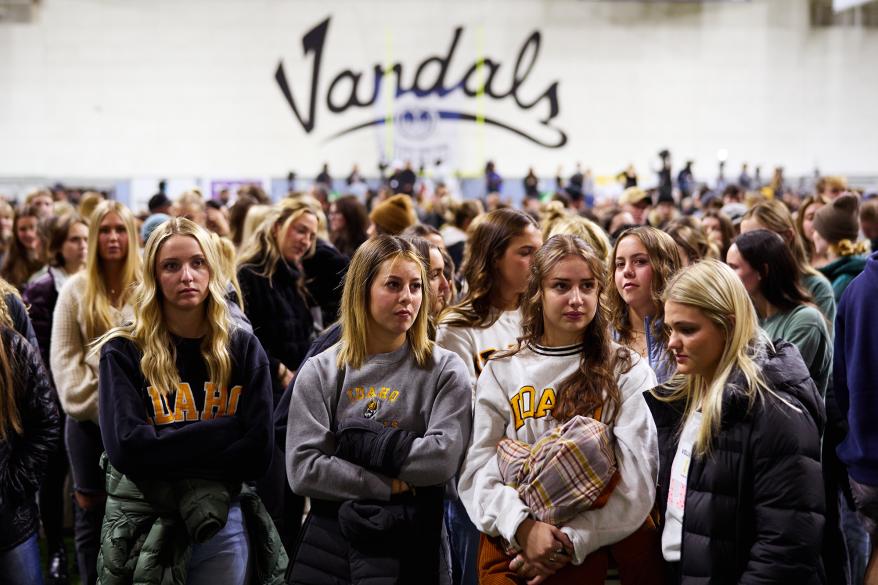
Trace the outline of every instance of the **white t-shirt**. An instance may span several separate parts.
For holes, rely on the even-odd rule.
[[[682,530],[686,497],[688,477],[693,448],[702,420],[702,412],[695,412],[687,419],[680,437],[677,451],[672,464],[664,527],[661,541],[662,553],[665,560],[671,562],[676,562],[680,560],[681,550]]]

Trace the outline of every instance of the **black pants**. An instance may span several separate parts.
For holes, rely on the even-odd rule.
[[[89,509],[80,508],[74,497],[74,537],[80,576],[83,585],[94,585],[97,580],[97,558],[100,545],[100,534],[105,508],[105,475],[99,464],[100,457],[104,449],[100,429],[95,423],[76,421],[68,418],[65,431],[65,436],[75,491],[97,498],[104,498]]]
[[[49,457],[46,475],[41,485],[39,493],[39,505],[42,524],[46,537],[47,550],[51,554],[63,548],[63,522],[65,494],[64,485],[69,466],[65,441],[60,441],[56,449]],[[62,436],[65,436],[66,417],[59,407]]]

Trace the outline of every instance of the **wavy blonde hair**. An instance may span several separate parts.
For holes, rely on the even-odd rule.
[[[305,198],[287,198],[276,204],[272,208],[247,241],[243,242],[238,261],[238,266],[251,265],[258,268],[257,274],[271,280],[278,262],[284,261],[281,251],[281,241],[292,223],[307,213],[314,215],[318,220],[319,226],[320,216],[317,211]],[[316,246],[316,237],[304,256],[308,257],[314,254]]]
[[[670,221],[665,227],[664,230],[686,254],[689,264],[708,258],[719,259],[719,246],[709,239],[700,221],[690,216],[682,216]]]
[[[849,239],[844,239],[834,244],[829,243],[829,250],[834,254],[840,257],[844,257],[865,254],[871,250],[870,242],[865,240],[861,240],[854,242]]]
[[[761,202],[746,211],[742,219],[754,219],[765,228],[780,235],[791,250],[799,272],[802,276],[820,274],[809,263],[807,249],[797,225],[785,204],[781,200],[774,199]]]
[[[225,299],[226,290],[220,254],[207,231],[196,223],[184,218],[171,218],[153,231],[145,246],[143,276],[134,291],[134,322],[112,329],[94,343],[95,351],[112,338],[121,337],[133,341],[143,353],[140,364],[144,378],[163,395],[167,396],[175,391],[180,378],[176,365],[176,352],[163,313],[164,298],[156,274],[158,256],[162,247],[171,237],[178,236],[192,237],[198,242],[210,272],[207,297],[204,302],[208,331],[201,343],[201,352],[207,366],[210,381],[225,387],[230,380],[232,367],[229,348],[232,331],[234,326]]]
[[[425,368],[430,365],[434,343],[428,337],[430,300],[427,271],[419,254],[412,243],[397,236],[379,235],[363,243],[354,254],[346,274],[341,303],[341,338],[337,361],[338,368],[347,367],[360,368],[366,359],[366,339],[369,333],[371,287],[383,263],[389,261],[404,260],[413,262],[418,266],[422,282],[422,301],[414,321],[406,334],[407,340],[419,366]]]
[[[570,214],[565,217],[559,219],[551,226],[545,240],[554,236],[566,234],[577,236],[594,249],[602,261],[606,262],[612,247],[610,240],[606,233],[599,225],[585,217],[572,214]]]
[[[211,244],[215,247],[218,254],[219,264],[217,269],[220,274],[221,279],[230,283],[237,297],[238,306],[243,310],[244,308],[244,301],[243,296],[237,276],[236,265],[236,251],[234,245],[229,238],[220,236],[214,232],[210,232],[210,236]]]
[[[700,408],[703,418],[695,443],[695,450],[700,455],[710,454],[712,440],[720,430],[723,395],[731,374],[738,371],[743,377],[743,384],[735,388],[746,395],[750,406],[766,392],[774,394],[763,378],[756,360],[772,344],[760,331],[756,313],[749,296],[740,279],[730,267],[718,260],[706,259],[680,271],[668,285],[663,296],[664,302],[671,301],[696,308],[723,332],[724,348],[711,382],[699,375],[676,374],[662,386],[652,391],[655,397],[666,402],[685,400],[685,420]],[[659,388],[670,392],[658,392]]]
[[[117,201],[105,200],[98,204],[92,213],[89,221],[88,250],[85,270],[86,282],[83,303],[87,309],[84,314],[86,337],[91,340],[106,332],[115,325],[111,311],[112,306],[108,293],[104,276],[104,265],[99,253],[99,238],[101,223],[108,214],[115,213],[119,216],[125,226],[128,238],[127,253],[122,272],[123,276],[123,283],[119,298],[120,305],[124,305],[130,296],[133,286],[140,276],[141,260],[139,253],[137,232],[134,215],[126,206]]]
[[[0,334],[0,441],[8,442],[10,432],[20,436],[24,433],[24,429],[16,398],[16,389],[15,368],[19,365],[14,355],[6,348],[6,343]],[[5,299],[8,294],[20,299],[20,295],[17,289],[0,277],[0,329],[6,328],[15,336],[14,323]]]

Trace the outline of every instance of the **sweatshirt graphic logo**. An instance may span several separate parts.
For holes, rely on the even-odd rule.
[[[366,118],[329,136],[328,141],[368,128],[392,123],[402,126],[412,126],[422,130],[441,121],[483,124],[504,130],[540,146],[553,149],[563,147],[567,141],[567,134],[553,123],[560,112],[558,96],[558,81],[552,81],[545,88],[535,87],[529,79],[537,63],[542,41],[541,33],[535,30],[523,43],[513,64],[503,61],[502,57],[481,56],[464,69],[453,67],[463,74],[450,79],[459,42],[465,31],[463,26],[456,27],[445,55],[430,55],[409,67],[398,61],[387,65],[376,63],[369,69],[346,68],[336,72],[324,72],[322,65],[331,18],[327,18],[302,36],[303,53],[311,59],[311,75],[308,84],[288,80],[282,59],[277,65],[275,79],[296,120],[309,135],[317,128],[320,99],[328,112],[339,115],[351,110],[365,110]],[[386,76],[393,76],[392,100],[408,95],[418,98],[444,98],[449,95],[461,98],[466,107],[456,108],[411,108],[393,115],[376,115],[375,107],[389,99],[381,93]],[[545,129],[535,133],[515,124],[484,113],[478,103],[487,100],[513,103],[520,113],[542,112],[534,121]],[[299,100],[294,96],[293,88],[308,87],[306,91],[298,90]],[[325,76],[332,76],[328,84],[321,83]],[[303,95],[307,96],[308,102],[301,102]]]
[[[235,386],[229,390],[225,387],[206,381],[203,388],[204,394],[204,408],[199,411],[189,383],[178,383],[176,393],[167,397],[163,396],[155,387],[149,386],[147,391],[151,400],[149,407],[153,415],[148,417],[149,422],[156,426],[171,424],[178,422],[186,422],[202,420],[209,420],[225,416],[232,416],[236,414],[242,389],[240,385]],[[173,406],[169,403],[173,399]]]
[[[551,415],[552,410],[556,403],[556,396],[553,388],[545,388],[538,393],[534,386],[522,386],[517,393],[510,397],[509,401],[513,413],[515,430],[521,429],[527,419],[539,419]]]

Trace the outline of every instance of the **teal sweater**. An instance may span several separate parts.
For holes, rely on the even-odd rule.
[[[836,302],[840,301],[842,295],[850,282],[863,271],[866,263],[866,258],[859,256],[843,256],[833,261],[819,269],[830,281],[835,295]]]

